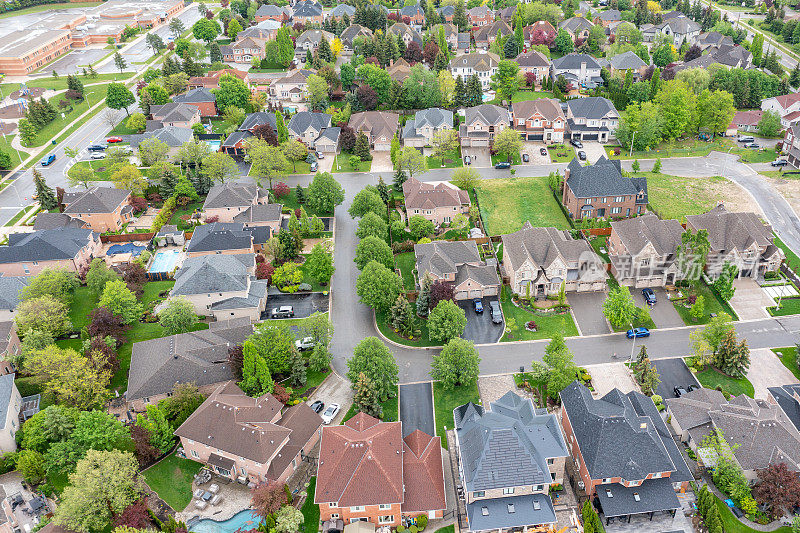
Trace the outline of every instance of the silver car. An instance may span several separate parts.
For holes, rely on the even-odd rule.
[[[336,403],[331,403],[326,409],[321,416],[322,420],[323,420],[324,424],[330,424],[336,416],[340,409],[340,405]]]

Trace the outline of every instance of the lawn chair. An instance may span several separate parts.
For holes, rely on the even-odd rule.
[[[205,509],[206,505],[207,505],[205,501],[201,500],[197,500],[195,503],[195,507],[199,510],[201,510]]]
[[[200,499],[202,496],[204,492],[204,490],[200,488],[199,488],[195,490],[193,494],[194,498]]]
[[[214,505],[216,505],[222,501],[222,496],[220,495],[215,495],[211,500],[209,503],[213,506]]]
[[[215,483],[214,482],[208,489],[208,491],[214,494],[218,493],[219,490],[219,486]]]

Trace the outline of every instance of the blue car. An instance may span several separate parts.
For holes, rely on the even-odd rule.
[[[481,299],[474,299],[473,302],[474,309],[476,313],[480,313],[479,314],[483,312],[483,307]]]
[[[41,159],[41,165],[44,166],[48,166],[53,162],[54,162],[56,158],[55,154],[50,154]]]
[[[643,296],[646,302],[651,305],[655,305],[657,303],[657,299],[654,291],[650,288],[643,288],[642,291]]]
[[[627,338],[631,339],[634,338],[649,337],[650,333],[648,329],[643,327],[639,327],[627,331],[626,334]]]

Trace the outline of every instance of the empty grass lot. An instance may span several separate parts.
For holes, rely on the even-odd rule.
[[[709,286],[704,283],[699,283],[695,290],[698,296],[702,295],[704,299],[704,309],[705,313],[703,317],[695,321],[689,314],[689,308],[684,306],[682,301],[673,301],[674,306],[686,325],[694,325],[705,324],[710,321],[710,314],[719,314],[723,312],[729,314],[734,321],[739,319],[729,304],[720,298],[713,292]]]
[[[40,5],[12,11],[10,11],[0,14],[0,19],[16,17],[17,16],[34,13],[58,9],[67,9],[93,7],[99,5],[101,2],[67,2],[65,3],[59,3]]]
[[[445,427],[453,428],[454,423],[453,418],[453,409],[468,402],[479,403],[480,399],[480,395],[477,384],[462,386],[457,386],[450,390],[446,390],[440,382],[433,382],[434,405],[436,429],[436,435],[441,437],[441,444],[446,450],[448,446]]]
[[[646,176],[648,181],[648,193],[650,206],[663,219],[676,219],[683,223],[686,215],[692,215],[704,213],[717,205],[719,201],[732,202],[737,201],[742,195],[741,189],[735,184],[720,176],[698,178],[682,177],[650,172],[636,174],[636,176]]]
[[[192,501],[192,483],[194,475],[200,470],[202,464],[192,460],[178,457],[172,454],[143,472],[147,484],[153,490],[169,505],[175,510],[180,512]]]
[[[60,110],[55,119],[40,130],[36,136],[32,146],[37,147],[42,146],[63,131],[65,127],[91,108],[93,106],[105,98],[108,83],[99,85],[89,86],[85,87],[84,96],[84,100],[79,103],[74,103],[71,111],[64,114],[62,119]],[[63,95],[57,95],[48,100],[58,109],[59,101],[65,99]]]
[[[507,329],[509,318],[514,318],[515,326],[501,338],[501,342],[528,340],[535,340],[552,338],[556,333],[560,333],[565,337],[578,335],[578,331],[571,314],[567,313],[561,315],[545,316],[538,316],[522,308],[516,306],[512,301],[511,291],[507,286],[503,286],[500,301]],[[537,327],[537,331],[528,331],[524,325],[531,320],[535,320]]]
[[[800,368],[797,361],[797,347],[788,347],[786,348],[773,349],[772,351],[778,355],[783,365],[791,371],[800,382]]]
[[[745,378],[733,378],[722,373],[711,366],[695,374],[702,386],[706,388],[715,389],[720,386],[722,390],[726,391],[735,396],[745,394],[752,398],[754,395],[754,388],[751,382]]]
[[[303,527],[303,533],[317,533],[319,529],[319,525],[320,515],[319,506],[314,503],[315,488],[316,482],[316,477],[310,477],[307,490],[306,499],[301,510],[304,518]]]
[[[501,235],[519,230],[526,221],[530,221],[533,226],[553,226],[559,229],[569,229],[570,225],[549,188],[547,177],[523,177],[517,178],[482,180],[476,188],[481,213],[488,235]]]

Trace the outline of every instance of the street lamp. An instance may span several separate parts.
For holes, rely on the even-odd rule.
[[[629,362],[633,362],[634,353],[635,349],[636,333],[632,323],[630,325],[632,333],[632,345],[631,354],[629,358]]]

